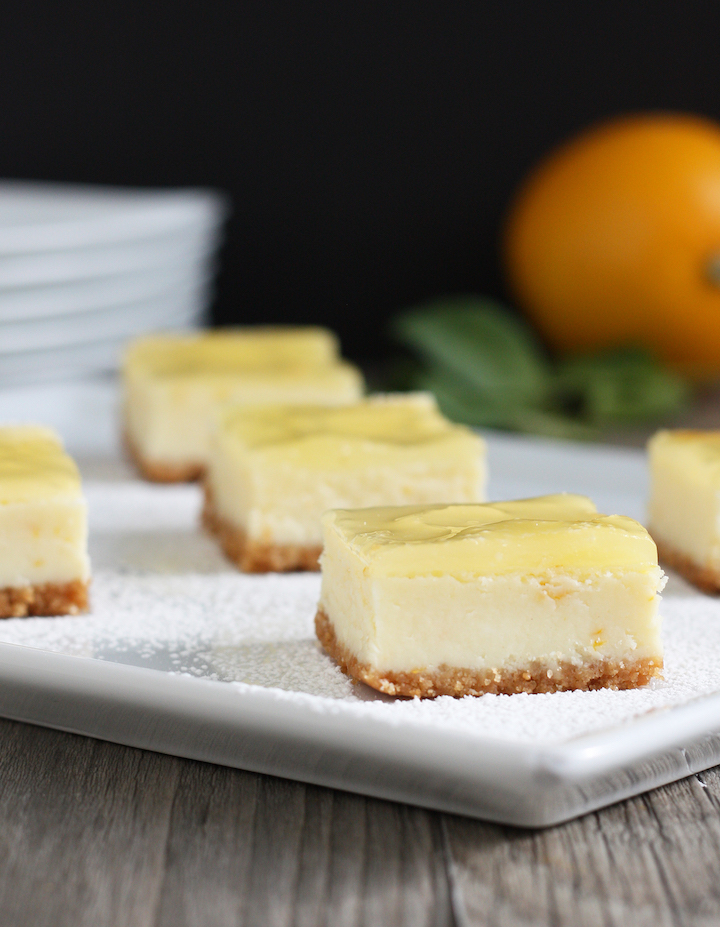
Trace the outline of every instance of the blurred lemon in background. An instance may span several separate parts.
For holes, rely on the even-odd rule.
[[[686,374],[701,377],[720,375],[720,126],[709,120],[691,115],[654,113],[622,117],[591,128],[556,150],[529,175],[512,202],[505,230],[504,260],[512,293],[550,347],[564,355],[629,344],[642,345]]]

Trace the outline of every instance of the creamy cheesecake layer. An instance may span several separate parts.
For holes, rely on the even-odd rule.
[[[89,578],[89,560],[87,554],[87,515],[78,472],[74,462],[64,451],[58,438],[51,430],[34,426],[0,427],[0,590],[77,583],[86,584]]]
[[[657,594],[664,583],[653,541],[640,525],[626,517],[599,515],[588,498],[562,495],[506,503],[372,509],[328,512],[323,516],[324,544],[318,627],[321,638],[345,668],[359,667],[358,676],[386,692],[406,695],[495,691],[547,691],[556,688],[591,687],[598,681],[620,687],[646,681],[663,666]],[[413,689],[413,678],[424,680]]]
[[[170,333],[144,336],[133,341],[126,352],[126,364],[134,370],[155,376],[172,376],[203,375],[210,371],[219,374],[226,374],[286,366],[325,366],[339,360],[339,345],[337,337],[328,330],[312,326],[295,328],[267,326],[263,327],[230,328],[188,333]]]
[[[226,522],[241,529],[249,539],[266,543],[320,546],[322,542],[321,514],[329,508],[430,502],[438,499],[478,501],[484,498],[486,475],[484,440],[468,429],[451,423],[441,415],[432,397],[425,394],[403,394],[372,398],[336,409],[316,406],[227,409],[222,415],[206,479],[216,514]]]
[[[184,467],[202,469],[207,459],[210,433],[217,410],[226,402],[242,404],[298,403],[342,404],[360,398],[363,390],[362,376],[355,367],[338,359],[337,339],[330,332],[320,329],[249,328],[180,336],[172,335],[146,337],[134,342],[127,351],[123,371],[125,391],[125,423],[128,440],[141,465],[146,463],[150,472],[156,466],[159,479],[164,465],[169,474]]]
[[[682,562],[683,557],[696,567],[716,574],[720,584],[720,432],[678,431],[659,431],[648,444],[651,479],[651,492],[648,509],[650,529],[661,548],[661,553],[666,549],[681,571],[687,573]]]
[[[575,571],[624,568],[630,563],[657,566],[656,548],[647,531],[633,519],[624,516],[599,514],[590,499],[572,494],[559,494],[535,499],[483,504],[408,506],[337,512],[332,516],[337,535],[344,537],[350,550],[370,566],[373,576],[414,576],[447,574],[461,581],[475,579],[480,576],[527,571],[536,573],[561,569]]]

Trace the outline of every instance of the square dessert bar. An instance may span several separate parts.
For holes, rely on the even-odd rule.
[[[204,522],[219,538],[229,558],[248,573],[317,568],[322,545],[321,515],[330,508],[446,501],[483,501],[486,476],[484,440],[467,428],[453,424],[442,416],[430,394],[402,394],[373,397],[344,407],[302,406],[235,407],[225,409],[220,417],[205,480]]]
[[[36,426],[0,427],[0,618],[46,615],[74,614],[87,608],[90,571],[87,550],[87,515],[78,472],[74,462],[65,452],[57,435],[49,429]]]
[[[420,697],[547,692],[570,689],[627,688],[640,686],[661,673],[663,662],[657,596],[664,583],[654,543],[643,527],[628,517],[599,515],[590,499],[572,494],[481,505],[429,505],[330,511],[323,516],[324,542],[321,595],[315,627],[322,645],[347,674],[387,694]]]
[[[649,505],[649,529],[658,547],[661,561],[675,569],[705,592],[720,592],[720,431],[659,431],[649,442],[651,489]]]
[[[131,454],[147,479],[170,482],[196,479],[205,471],[210,433],[216,409],[226,402],[259,404],[270,403],[303,403],[340,404],[358,399],[363,393],[363,381],[358,369],[338,358],[338,341],[332,333],[320,328],[249,327],[180,335],[172,334],[149,336],[134,340],[126,351],[123,368],[125,436]]]

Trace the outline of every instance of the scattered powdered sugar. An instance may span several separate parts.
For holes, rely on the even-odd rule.
[[[90,507],[91,555],[93,562],[92,613],[79,617],[15,619],[0,622],[0,641],[67,654],[207,678],[231,684],[237,693],[239,709],[249,686],[273,691],[279,710],[289,701],[306,707],[309,713],[334,713],[351,719],[366,715],[391,724],[431,726],[472,736],[522,742],[559,742],[626,722],[650,711],[675,706],[720,690],[720,601],[699,594],[673,576],[662,602],[665,645],[665,678],[643,689],[454,699],[444,697],[431,701],[392,699],[347,679],[317,644],[312,626],[321,581],[316,574],[248,576],[235,571],[198,527],[200,495],[196,486],[156,487],[126,478],[85,485]]]

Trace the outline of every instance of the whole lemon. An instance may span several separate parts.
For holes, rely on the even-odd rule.
[[[652,113],[622,117],[593,127],[556,150],[533,171],[517,192],[508,216],[504,239],[504,258],[510,287],[519,303],[551,347],[564,354],[629,344],[645,345],[657,355],[688,374],[702,377],[720,374],[720,126],[707,119],[689,115]]]

